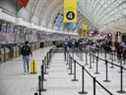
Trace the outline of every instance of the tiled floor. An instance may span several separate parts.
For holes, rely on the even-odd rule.
[[[38,78],[37,80],[38,76],[37,78],[38,75],[34,75],[28,74],[24,75],[23,70],[22,60],[21,57],[20,58],[14,59],[11,61],[9,61],[0,65],[0,95],[33,95],[33,94],[38,87],[37,88],[38,82]],[[49,49],[49,46],[48,48],[44,48],[36,51],[34,52],[33,53],[33,58],[37,60],[36,61],[38,64],[38,72],[40,72],[40,68],[39,67],[41,63],[42,58],[44,57],[46,53]]]
[[[41,50],[38,50],[33,53],[34,57],[39,65],[38,66],[38,71],[39,73],[36,75],[30,75],[32,74],[24,75],[23,72],[22,66],[22,62],[21,58],[18,58],[8,62],[1,65],[0,66],[0,95],[34,95],[34,91],[35,93],[38,89],[38,75],[40,74],[40,66],[42,58],[43,58],[49,49],[45,48]],[[74,82],[70,81],[73,79],[73,75],[68,75],[69,71],[65,61],[64,62],[64,57],[63,53],[58,53],[54,54],[49,67],[51,67],[46,71],[48,71],[48,75],[46,75],[47,82],[44,82],[44,88],[48,89],[47,90],[46,92],[42,92],[42,95],[79,95],[78,92],[81,91],[81,87],[82,83],[81,78],[81,69],[77,64],[77,77],[78,81]],[[93,68],[91,69],[89,69],[89,65],[86,65],[87,70],[94,76],[95,76],[97,80],[101,83],[109,90],[113,93],[113,95],[121,95],[116,92],[116,91],[120,89],[120,76],[119,69],[117,68],[111,69],[113,68],[109,68],[109,80],[112,82],[108,83],[103,82],[104,79],[105,81],[105,67],[104,62],[100,61],[99,64],[99,70],[100,74],[98,75],[94,74],[96,64],[94,63],[92,63]],[[91,77],[86,73],[85,74],[85,91],[89,92],[88,93],[87,95],[93,95],[93,81]],[[104,90],[103,90],[97,83],[97,86],[96,95],[110,95]],[[74,57],[80,64],[85,65],[85,57],[81,57],[83,58],[82,62],[77,56],[74,56]],[[126,74],[124,71],[124,90],[126,90]],[[122,94],[123,95],[126,95],[126,93],[124,94]]]

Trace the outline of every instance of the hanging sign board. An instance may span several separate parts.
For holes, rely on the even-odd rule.
[[[77,21],[77,0],[64,0],[64,23],[76,23]]]

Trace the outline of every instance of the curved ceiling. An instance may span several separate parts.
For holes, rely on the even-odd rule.
[[[97,29],[100,31],[115,31],[125,32],[126,30],[126,0],[79,0],[78,9],[79,13],[84,16],[88,19],[92,27],[92,28]],[[33,22],[42,26],[48,27],[49,28],[53,28],[52,25],[56,15],[57,15],[58,12],[63,13],[63,1],[65,0],[29,0],[29,2],[26,8],[25,8],[29,15],[27,22],[28,21]],[[15,1],[17,0],[13,0],[11,1]],[[25,14],[24,16],[26,16]]]
[[[78,8],[78,9],[82,15],[83,14],[86,18],[87,17],[91,24],[96,28],[102,31],[118,31],[125,32],[126,28],[125,26],[126,24],[126,0],[80,0],[80,2]],[[47,25],[50,25],[51,22],[49,21],[53,20],[54,16],[58,13],[56,12],[62,11],[63,13],[63,0],[30,0],[30,2],[34,3],[38,1],[38,3],[36,3],[36,7],[37,6],[33,14],[38,17],[41,24],[48,27]],[[30,4],[29,8],[30,7],[33,5],[35,6],[34,4],[28,3]]]

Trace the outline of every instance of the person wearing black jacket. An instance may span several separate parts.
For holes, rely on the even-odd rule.
[[[27,40],[25,43],[21,48],[21,53],[23,60],[24,73],[28,73],[29,71],[29,64],[30,54],[32,57],[32,52],[30,46],[29,47],[29,42]]]

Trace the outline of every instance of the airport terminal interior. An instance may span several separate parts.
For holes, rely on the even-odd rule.
[[[0,95],[126,95],[126,0],[0,0]]]

